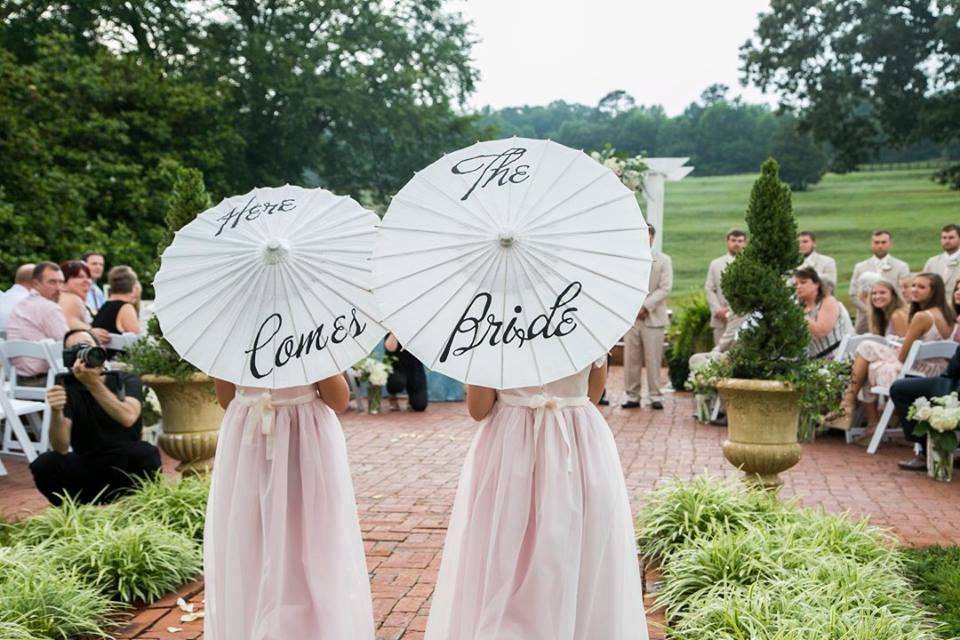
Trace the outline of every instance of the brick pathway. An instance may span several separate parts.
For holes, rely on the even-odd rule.
[[[436,404],[423,414],[404,413],[369,416],[352,413],[343,416],[371,579],[378,640],[417,640],[422,638],[447,521],[461,464],[475,428],[462,404]],[[894,463],[911,452],[905,446],[884,445],[875,457],[832,436],[804,447],[804,456],[799,465],[785,475],[784,495],[798,498],[803,504],[871,516],[874,523],[891,528],[907,545],[960,544],[960,483],[938,484],[921,474],[899,471]],[[687,478],[708,471],[715,474],[734,475],[719,451],[726,430],[694,423],[691,396],[680,393],[667,401],[665,411],[607,409],[605,413],[617,441],[635,510],[641,506],[648,491],[675,476]],[[196,639],[201,637],[202,621],[181,623],[175,594],[139,613],[121,638],[142,640]],[[45,502],[33,489],[23,463],[6,458],[10,476],[0,479],[0,517],[41,510]],[[202,609],[202,584],[194,583],[181,590],[181,595]]]

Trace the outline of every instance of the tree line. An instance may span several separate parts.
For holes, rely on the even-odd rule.
[[[186,168],[199,170],[214,200],[259,186],[289,183],[323,187],[371,200],[381,200],[401,186],[418,169],[446,151],[474,140],[474,117],[461,114],[460,104],[473,89],[477,74],[469,60],[471,42],[464,18],[444,10],[443,0],[273,0],[261,3],[226,0],[0,0],[0,279],[7,281],[19,262],[72,257],[91,247],[105,252],[108,262],[131,264],[146,282],[151,281],[157,243],[164,232],[163,215],[173,183]]]
[[[515,135],[546,138],[589,151],[611,145],[628,155],[689,156],[698,176],[752,172],[770,155],[780,161],[782,177],[798,190],[816,182],[825,170],[850,171],[863,162],[955,157],[960,131],[960,33],[957,0],[771,0],[769,10],[759,16],[755,36],[741,48],[743,80],[777,94],[778,108],[745,103],[722,85],[711,86],[681,114],[671,117],[659,106],[641,106],[624,91],[613,91],[594,106],[561,102],[467,113],[463,105],[479,77],[470,60],[473,37],[463,16],[446,10],[446,0],[269,0],[0,0],[0,280],[7,282],[18,262],[72,257],[91,247],[103,251],[110,263],[128,263],[149,283],[156,260],[156,245],[167,231],[163,216],[174,184],[189,170],[198,170],[213,200],[258,186],[294,183],[352,194],[366,204],[382,204],[420,167],[476,139]],[[960,189],[960,165],[942,172],[941,179]]]

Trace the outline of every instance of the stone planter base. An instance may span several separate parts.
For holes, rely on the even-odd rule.
[[[777,381],[728,379],[719,382],[717,387],[725,406],[728,419],[728,440],[723,443],[723,453],[729,462],[745,472],[745,480],[769,488],[779,487],[782,483],[779,473],[793,467],[801,458],[801,448],[797,441],[799,413],[799,392],[786,383]]]
[[[145,375],[141,377],[143,383],[154,389],[161,407],[162,421],[162,431],[158,439],[158,445],[166,454],[179,461],[177,471],[186,476],[209,472],[212,468],[219,430],[224,412],[216,400],[212,379],[202,374],[196,374],[186,381],[180,382],[167,376]]]

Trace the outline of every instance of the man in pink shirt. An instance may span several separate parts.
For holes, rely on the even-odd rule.
[[[46,339],[62,340],[68,329],[62,309],[57,303],[64,280],[61,270],[54,262],[41,262],[36,265],[33,275],[33,290],[29,296],[16,304],[11,312],[7,326],[7,339],[12,340],[38,341]],[[46,361],[33,358],[20,357],[12,360],[17,371],[19,384],[36,384],[42,386],[46,381],[46,375],[49,367]]]

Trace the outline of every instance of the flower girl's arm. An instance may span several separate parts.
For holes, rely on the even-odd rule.
[[[491,411],[496,400],[496,390],[482,386],[472,385],[467,385],[467,403],[469,412],[472,418],[477,421],[483,420]]]
[[[216,395],[218,402],[222,408],[226,409],[234,397],[237,389],[233,383],[217,379],[214,379]]]
[[[327,405],[337,413],[345,411],[349,407],[350,391],[344,374],[338,374],[322,380],[317,383],[317,386],[320,396]]]
[[[599,402],[603,393],[605,386],[607,374],[607,365],[605,364],[601,367],[592,366],[589,376],[588,383],[588,395],[591,402],[595,404]]]

